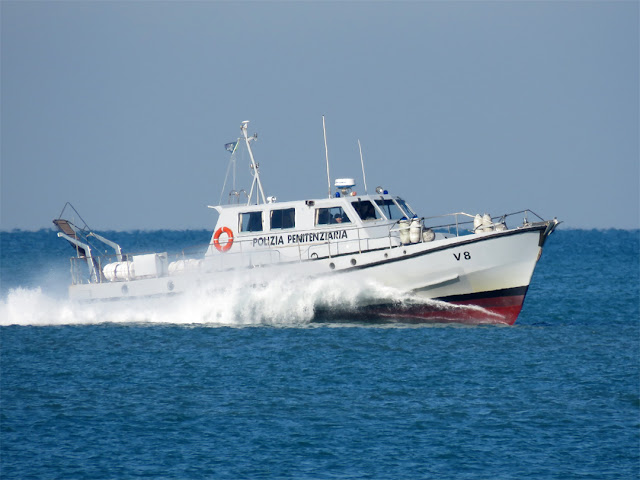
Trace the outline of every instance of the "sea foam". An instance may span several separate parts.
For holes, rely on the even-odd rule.
[[[312,279],[294,279],[283,276],[271,278],[265,283],[250,283],[239,278],[232,279],[223,288],[218,284],[204,284],[184,294],[167,297],[88,302],[77,302],[64,298],[59,298],[39,287],[11,289],[5,299],[0,301],[0,325],[65,325],[111,323],[134,323],[227,326],[302,326],[307,325],[321,312],[341,318],[346,321],[364,304],[394,303],[431,304],[442,309],[462,308],[436,301],[420,299],[392,288],[369,281],[357,283],[349,282],[339,277],[327,277]]]

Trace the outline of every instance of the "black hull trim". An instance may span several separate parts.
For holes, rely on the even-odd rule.
[[[528,286],[522,286],[520,287],[516,287],[476,293],[454,295],[436,298],[436,300],[442,301],[450,303],[455,302],[462,302],[485,299],[520,296],[525,296],[528,290]]]

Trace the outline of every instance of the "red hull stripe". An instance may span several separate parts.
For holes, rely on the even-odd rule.
[[[430,302],[422,304],[380,305],[367,308],[367,314],[371,314],[386,318],[401,318],[409,321],[420,322],[443,322],[477,324],[487,323],[494,324],[514,324],[522,308],[526,293],[527,286],[509,289],[440,298],[435,302]]]

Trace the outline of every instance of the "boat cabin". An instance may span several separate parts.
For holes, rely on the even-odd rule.
[[[230,267],[234,264],[259,264],[314,259],[400,245],[397,225],[399,220],[411,218],[416,215],[403,199],[384,193],[377,195],[355,195],[350,192],[345,196],[337,192],[335,197],[302,201],[261,203],[256,205],[230,205],[210,206],[220,213],[206,257],[225,256]],[[232,261],[230,257],[242,257]]]

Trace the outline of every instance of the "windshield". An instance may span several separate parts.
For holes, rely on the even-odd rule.
[[[417,216],[417,215],[409,206],[403,199],[399,198],[395,199],[402,209],[406,212],[408,218],[409,217]]]
[[[393,200],[389,199],[381,199],[376,201],[376,203],[382,211],[387,218],[391,220],[398,220],[408,215],[403,212]]]

